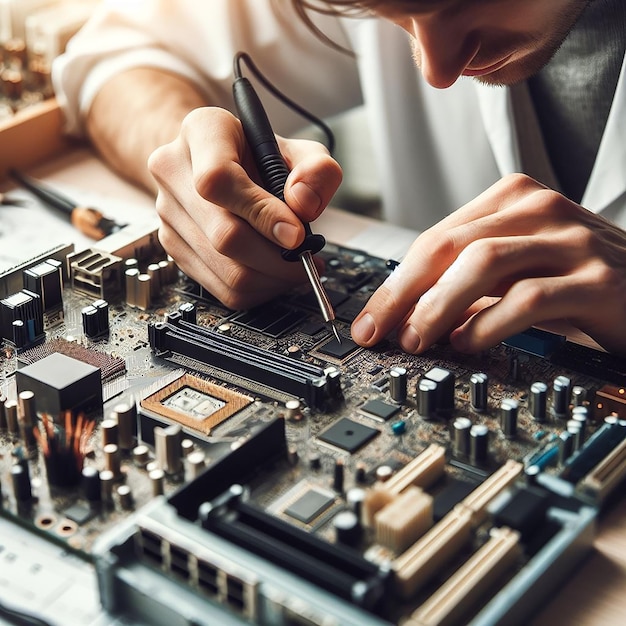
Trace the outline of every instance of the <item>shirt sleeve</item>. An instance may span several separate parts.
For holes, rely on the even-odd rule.
[[[153,67],[178,74],[193,82],[206,97],[207,104],[232,108],[233,57],[238,50],[246,51],[272,83],[290,97],[318,116],[327,117],[352,108],[362,102],[356,60],[349,53],[337,51],[314,35],[296,14],[289,0],[105,0],[91,19],[68,44],[66,52],[54,61],[52,75],[56,95],[65,115],[67,133],[83,135],[85,117],[95,96],[104,84],[116,74],[138,67]],[[263,100],[278,133],[289,134],[305,123],[273,98],[262,94]],[[340,46],[349,49],[350,43],[341,18],[314,14],[315,23],[327,37]]]

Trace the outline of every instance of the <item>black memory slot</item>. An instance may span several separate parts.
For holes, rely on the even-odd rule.
[[[329,385],[324,370],[311,364],[265,350],[232,337],[178,319],[176,325],[169,323],[149,324],[149,336],[151,348],[160,356],[167,359],[167,352],[176,353],[238,376],[303,399],[312,408],[323,408],[332,395],[337,392],[337,385]]]

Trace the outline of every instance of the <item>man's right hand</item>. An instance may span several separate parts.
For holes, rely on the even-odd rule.
[[[183,272],[200,283],[229,308],[240,309],[255,306],[306,280],[301,264],[285,262],[280,256],[280,248],[296,248],[304,239],[303,222],[312,222],[322,213],[341,182],[341,168],[322,145],[311,141],[278,139],[280,148],[291,172],[285,186],[285,202],[280,201],[262,188],[239,120],[225,109],[203,106],[192,111],[186,116],[174,141],[156,149],[150,157],[148,165],[158,187],[156,206],[162,223],[159,232],[160,241]]]

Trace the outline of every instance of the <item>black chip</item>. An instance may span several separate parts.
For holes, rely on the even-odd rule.
[[[92,518],[94,514],[92,510],[88,507],[84,506],[80,504],[74,504],[67,508],[64,512],[65,517],[69,519],[79,525],[85,524],[87,522]]]
[[[342,337],[342,342],[341,344],[334,338],[330,341],[319,348],[319,352],[326,355],[339,359],[343,359],[359,348],[359,347],[356,343],[349,339]]]
[[[361,411],[368,414],[386,421],[399,412],[400,408],[399,406],[388,404],[380,400],[375,399],[368,402],[361,407]]]
[[[435,496],[433,504],[433,517],[436,522],[440,521],[446,515],[459,503],[475,489],[476,485],[471,483],[449,478],[445,488]]]
[[[379,430],[358,423],[348,418],[342,418],[324,432],[318,435],[318,439],[342,449],[352,454],[363,446],[379,434]]]
[[[286,514],[298,520],[303,523],[308,524],[316,518],[333,504],[335,500],[334,496],[321,492],[315,489],[309,489],[285,510]]]
[[[499,510],[494,511],[494,522],[500,525],[505,525],[521,532],[524,538],[531,533],[537,529],[544,523],[549,502],[549,497],[546,491],[531,487],[526,487],[515,492],[510,499],[501,506]]]
[[[304,294],[301,294],[294,298],[293,302],[303,307],[315,312],[319,312],[319,305],[315,294],[311,291]],[[326,289],[326,293],[332,305],[333,309],[335,309],[349,299],[349,295],[332,289]]]
[[[302,325],[299,330],[300,332],[309,336],[313,336],[321,332],[327,328],[323,323],[313,320]]]

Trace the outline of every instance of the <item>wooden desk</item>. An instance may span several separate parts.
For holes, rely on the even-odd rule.
[[[598,624],[620,626],[626,622],[626,500],[611,510],[600,522],[593,553],[532,622],[534,626],[551,626],[558,625],[597,626]],[[153,202],[152,198],[118,178],[88,151],[81,150],[68,153],[36,169],[33,173],[57,185],[79,187],[87,182],[90,192],[103,194],[102,211],[114,210],[113,201],[118,205],[121,198],[139,208],[145,218],[152,210]],[[329,240],[361,248],[368,246],[369,251],[383,257],[399,257],[414,238],[415,233],[379,223],[367,218],[330,209],[316,224],[315,230],[324,233]],[[68,238],[76,234],[68,224]],[[106,207],[107,199],[111,199],[111,205]]]

